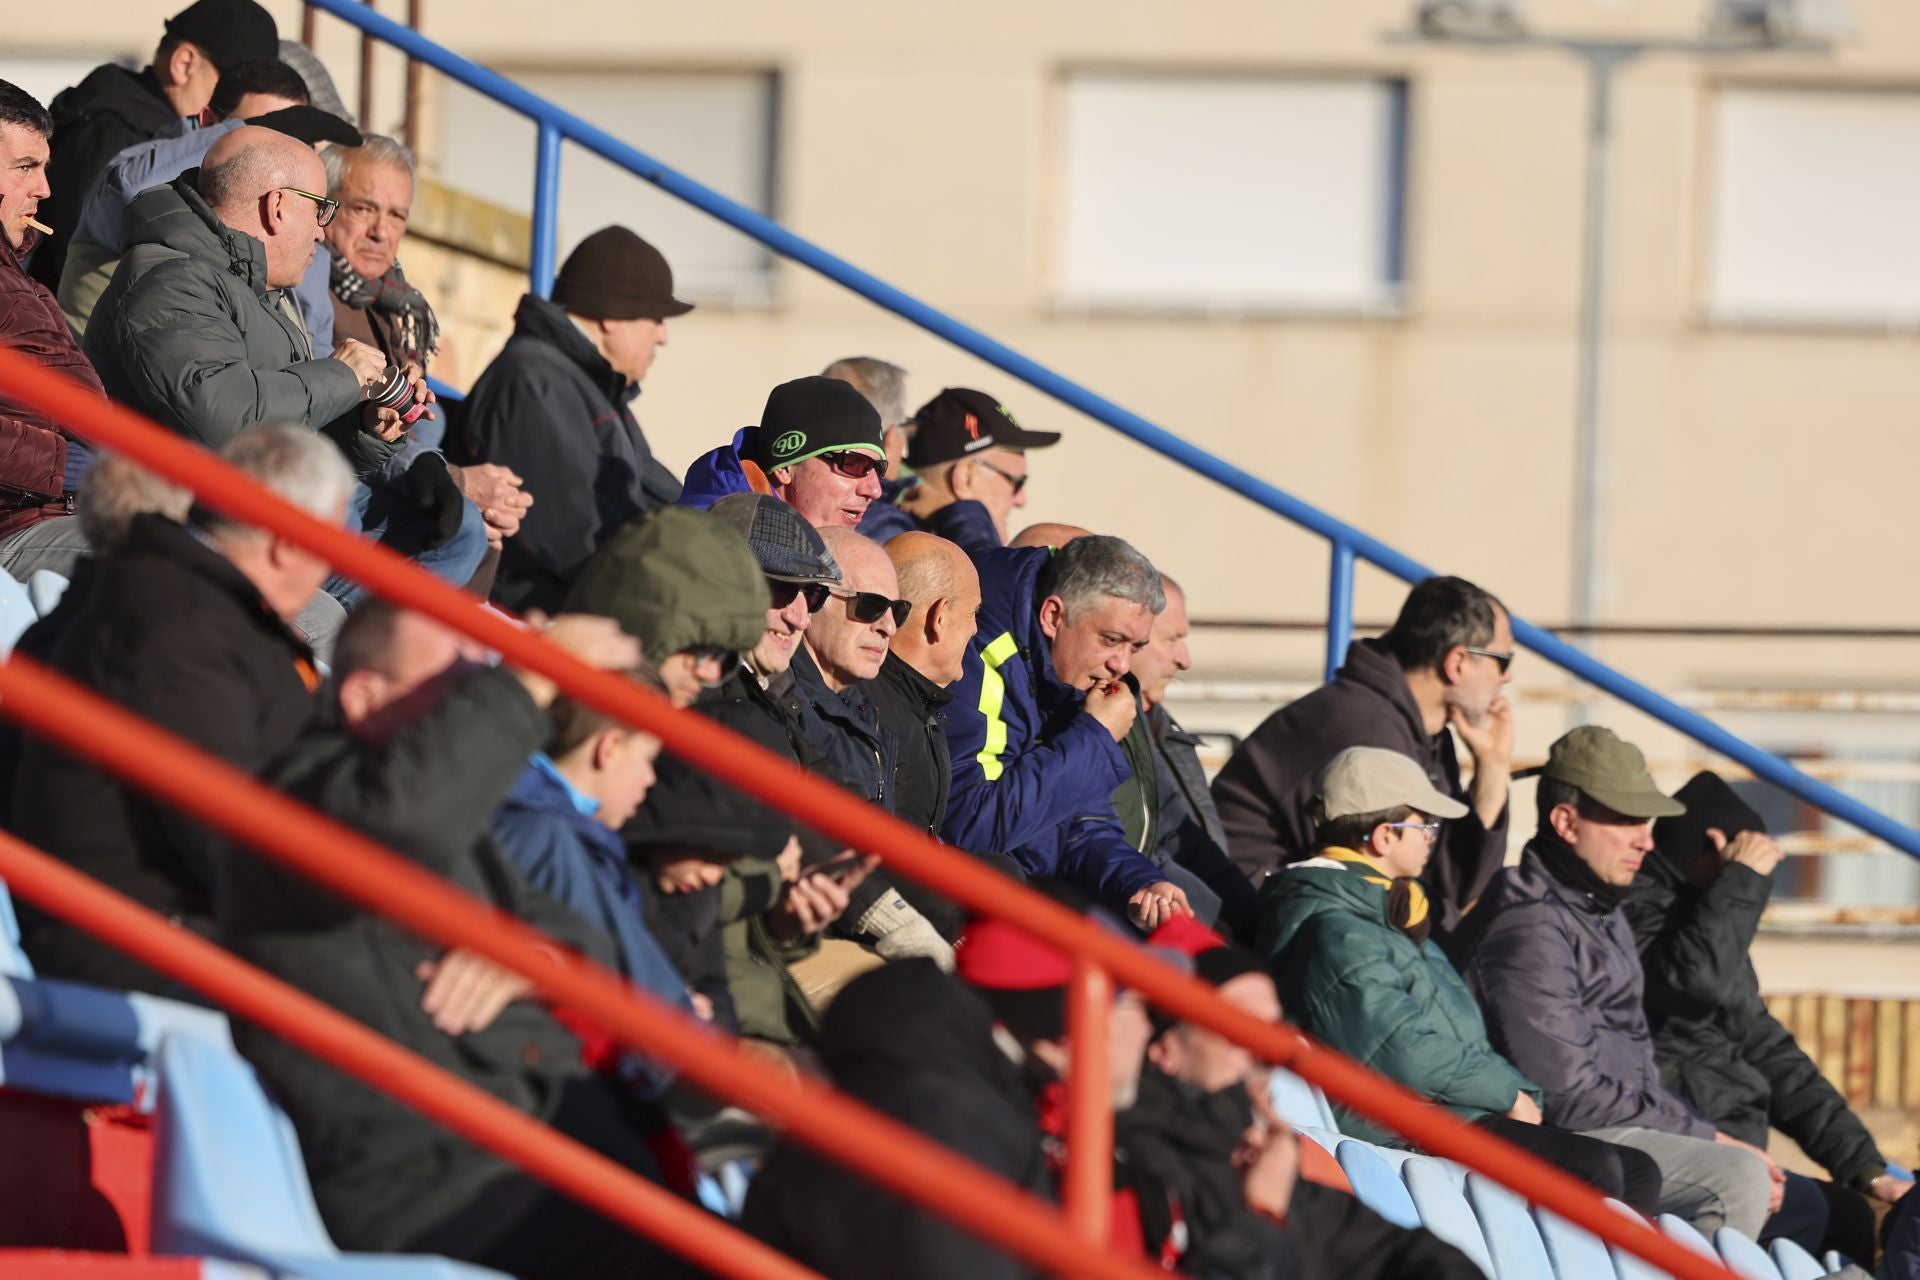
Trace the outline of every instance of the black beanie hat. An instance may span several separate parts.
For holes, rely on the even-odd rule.
[[[163,24],[169,38],[194,44],[206,52],[218,71],[233,67],[243,62],[274,60],[278,55],[278,31],[274,16],[253,0],[198,0]]]
[[[821,376],[806,376],[776,386],[769,395],[758,429],[749,442],[749,458],[764,470],[788,467],[828,452],[859,452],[884,460],[883,427],[879,414],[865,396],[847,382]]]
[[[551,300],[568,312],[588,319],[621,320],[645,318],[659,321],[689,313],[694,307],[674,297],[673,271],[660,251],[632,231],[618,225],[602,228],[583,239],[569,254],[554,283]]]

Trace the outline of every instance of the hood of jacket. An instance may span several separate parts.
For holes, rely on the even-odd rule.
[[[758,436],[758,427],[750,426],[739,429],[728,444],[703,454],[692,463],[684,478],[679,504],[705,510],[723,498],[753,489],[741,463]]]
[[[1349,649],[1346,660],[1335,676],[1335,681],[1346,681],[1375,693],[1393,705],[1404,717],[1417,741],[1430,741],[1434,736],[1427,731],[1422,713],[1405,674],[1398,662],[1378,639],[1370,638],[1354,642]]]
[[[584,843],[616,858],[623,858],[625,848],[615,833],[591,815],[581,812],[566,789],[542,769],[530,763],[510,788],[500,807],[503,812],[517,811],[557,816],[565,820],[568,826]]]
[[[104,64],[94,69],[78,84],[64,90],[53,98],[49,108],[55,132],[82,124],[100,116],[115,116],[142,136],[152,136],[169,124],[180,119],[152,76],[145,70],[133,70],[113,64]]]
[[[212,260],[264,297],[268,291],[265,246],[259,239],[225,225],[197,192],[198,168],[182,174],[169,184],[144,191],[129,204],[122,218],[121,243],[127,256],[144,247],[166,250],[180,256]]]
[[[752,648],[766,631],[770,594],[747,540],[718,517],[681,507],[666,507],[627,523],[601,544],[578,577],[566,605],[568,611],[596,613],[616,619],[628,633],[640,639],[650,660],[657,662],[690,647],[713,646],[742,653]]]
[[[1260,885],[1259,951],[1271,960],[1312,918],[1327,912],[1343,912],[1390,929],[1387,891],[1333,859],[1319,857],[1279,868]]]
[[[577,367],[617,406],[628,404],[639,395],[640,389],[612,366],[560,306],[530,293],[522,296],[514,316],[514,336],[527,338],[551,346]]]

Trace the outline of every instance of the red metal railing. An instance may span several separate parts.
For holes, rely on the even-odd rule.
[[[484,643],[517,665],[546,676],[574,698],[658,737],[679,757],[983,914],[1000,917],[1075,956],[1078,968],[1071,1008],[1084,1042],[1105,1047],[1103,978],[1130,986],[1169,1013],[1215,1031],[1321,1086],[1328,1095],[1446,1157],[1473,1168],[1675,1276],[1707,1280],[1732,1273],[1611,1210],[1590,1188],[1281,1025],[1260,1022],[1222,1002],[1212,990],[1059,905],[998,875],[786,761],[616,675],[594,671],[398,557],[292,508],[213,456],[1,348],[0,387],[87,437],[196,492],[202,504],[300,544],[379,593]],[[681,1067],[691,1078],[788,1127],[793,1136],[876,1181],[1047,1267],[1083,1274],[1132,1274],[1133,1266],[1086,1250],[1103,1232],[1104,1211],[1091,1189],[1107,1177],[1105,1072],[1075,1071],[1071,1161],[1066,1180],[1072,1232],[1060,1234],[1054,1214],[931,1143],[823,1088],[761,1071],[707,1033],[633,995],[613,976],[534,945],[532,931],[472,903],[422,871],[206,757],[199,762],[229,776],[219,787],[198,788],[173,772],[191,749],[17,660],[0,669],[0,709],[266,853],[436,940],[469,947],[531,978],[543,991],[598,1019],[625,1044]],[[358,876],[377,864],[391,884],[373,902],[342,872],[341,840],[353,841]],[[77,732],[75,708],[84,706],[97,731]],[[843,1128],[813,1121],[830,1110]]]

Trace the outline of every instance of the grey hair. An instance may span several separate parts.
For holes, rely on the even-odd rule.
[[[1085,607],[1095,607],[1103,598],[1116,598],[1144,606],[1156,616],[1166,609],[1166,596],[1160,576],[1147,558],[1120,538],[1103,535],[1090,535],[1073,540],[1055,551],[1040,573],[1037,586],[1039,599],[1057,595],[1070,615]]]
[[[415,173],[415,158],[411,150],[402,143],[389,136],[367,133],[360,147],[329,146],[320,156],[326,171],[329,196],[337,196],[347,174],[357,162],[405,169],[411,178]]]
[[[157,514],[176,522],[184,521],[194,499],[190,490],[172,484],[121,455],[107,453],[98,458],[87,473],[75,501],[75,513],[84,536],[97,554],[107,554],[123,546],[133,518],[141,514]]]
[[[353,473],[337,446],[327,437],[300,426],[267,425],[248,428],[235,435],[219,451],[222,458],[285,501],[322,521],[336,521],[355,484]],[[230,537],[258,536],[263,531],[230,519],[203,506],[194,507],[192,521],[209,534]]]
[[[898,426],[906,420],[906,369],[878,358],[862,356],[837,360],[824,369],[822,376],[847,382],[856,388],[873,406],[878,413],[884,426]]]

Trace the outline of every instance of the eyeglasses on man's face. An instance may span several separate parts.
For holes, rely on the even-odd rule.
[[[1506,675],[1516,655],[1515,651],[1498,651],[1472,646],[1463,646],[1464,650],[1468,653],[1492,659],[1497,663],[1500,675]]]
[[[1022,492],[1029,478],[1027,474],[1014,474],[981,459],[976,459],[978,465],[1006,480],[1010,485],[1013,494],[1017,496]]]
[[[828,584],[820,583],[797,583],[772,579],[767,579],[771,594],[771,607],[776,610],[784,610],[792,604],[796,597],[804,597],[808,613],[818,613],[827,602],[830,592]]]
[[[884,465],[884,459],[863,452],[849,451],[837,451],[818,455],[820,461],[840,475],[857,480],[862,479]]]
[[[829,587],[829,594],[844,601],[849,618],[860,625],[877,623],[887,612],[892,611],[896,627],[904,624],[912,609],[911,601],[901,599],[893,599],[877,593],[859,592],[837,587]]]
[[[339,202],[326,196],[317,194],[286,185],[278,190],[298,195],[314,202],[317,206],[316,221],[318,226],[323,228],[329,225],[339,210]]]

